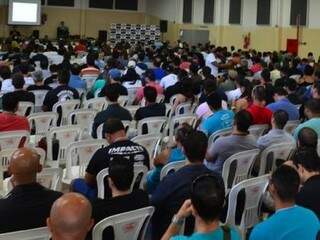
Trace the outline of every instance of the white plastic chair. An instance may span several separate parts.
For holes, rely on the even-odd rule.
[[[12,149],[5,149],[0,151],[0,194],[4,196],[7,192],[5,186],[4,188],[3,173],[6,172],[8,170],[9,162],[13,153],[18,149],[14,148]]]
[[[242,181],[247,179],[250,177],[250,173],[254,163],[260,153],[260,149],[252,149],[254,150],[250,150],[237,153],[228,158],[224,163],[222,172],[222,176],[224,181],[225,186],[226,194],[228,194],[231,188],[235,185]],[[236,162],[235,166],[234,167],[236,168],[232,168],[234,162]]]
[[[137,183],[138,179],[139,181],[139,189],[143,189],[146,181],[146,178],[148,170],[146,166],[139,164],[135,164],[134,167],[134,177],[131,186],[130,190],[133,191],[134,188]],[[98,195],[97,193],[98,198],[103,199],[104,199],[105,193],[105,179],[109,174],[109,169],[107,168],[102,170],[97,174],[96,178],[97,182],[97,187]]]
[[[266,132],[269,128],[269,125],[265,124],[260,124],[262,125],[252,125],[249,129],[250,134],[256,138],[254,139],[257,139],[266,133]]]
[[[66,159],[66,149],[70,143],[76,142],[80,139],[82,130],[80,126],[74,125],[68,126],[51,128],[47,135],[47,164],[50,166],[57,167],[61,164],[64,164]],[[57,141],[59,145],[58,152],[58,156],[56,161],[53,161],[53,153],[52,149],[53,145]]]
[[[82,141],[72,143],[67,147],[66,152],[66,167],[63,171],[63,177],[62,182],[66,184],[70,184],[72,180],[77,178],[84,177],[85,175],[86,168],[90,160],[97,150],[107,145],[106,140],[88,140]]]
[[[194,114],[195,108],[196,108],[196,104],[192,104],[189,102],[185,102],[187,103],[182,103],[177,106],[175,110],[175,116],[179,116],[183,115]]]
[[[34,113],[35,106],[32,102],[28,102],[20,101],[19,103],[18,110],[16,112],[17,115],[22,116],[27,116],[33,113]]]
[[[35,96],[35,112],[40,112],[42,108],[45,97],[48,92],[48,90],[36,90],[32,91],[29,92],[32,92]]]
[[[270,146],[263,150],[260,157],[259,176],[263,175],[275,170],[277,166],[276,167],[277,160],[281,160],[285,161],[288,160],[291,154],[296,148],[296,147],[295,143],[289,142],[286,143],[276,144]]]
[[[87,89],[90,91],[94,85],[95,82],[98,77],[98,75],[83,75],[82,78],[86,83],[87,85]]]
[[[154,207],[148,207],[112,216],[103,220],[96,224],[93,230],[93,240],[103,240],[103,232],[107,227],[112,227],[114,232],[114,239],[119,240],[137,240],[140,235],[142,237],[139,239],[145,239],[145,234],[151,218],[154,212]]]
[[[165,117],[152,117],[148,118],[145,118],[138,122],[138,126],[137,127],[138,131],[138,135],[143,135],[143,129],[144,130],[146,127],[147,133],[144,133],[145,134],[161,134],[164,129],[165,126],[168,119]]]
[[[95,117],[97,113],[95,110],[83,109],[78,109],[80,110],[76,110],[70,113],[68,117],[68,125],[77,125],[82,127],[83,131],[89,132],[91,131],[93,122]]]
[[[173,95],[170,99],[170,105],[173,106],[174,106],[175,101],[177,97],[177,94]]]
[[[105,98],[106,97],[99,97],[97,98],[91,99],[84,101],[84,109],[91,109],[95,110],[99,112],[107,108],[108,103]]]
[[[57,122],[58,116],[58,114],[54,112],[45,112],[41,113],[35,113],[28,116],[28,118],[29,124],[31,129],[35,130],[35,139],[34,139],[31,141],[35,144],[39,141],[41,137],[45,136],[51,127],[55,127]]]
[[[26,145],[29,143],[30,133],[27,131],[21,130],[23,131],[16,131],[0,132],[0,150],[2,150],[10,148],[18,148],[22,141],[24,141],[24,145]]]
[[[231,135],[232,131],[232,128],[225,128],[227,129],[223,129],[215,132],[209,137],[208,144],[209,148],[218,138],[225,136],[227,136]]]
[[[61,110],[61,121],[60,126],[66,125],[68,121],[68,118],[69,114],[80,107],[80,100],[78,99],[74,99],[76,100],[68,100],[64,102],[57,102],[53,107],[53,112],[58,112],[58,108],[62,109]]]
[[[45,168],[38,174],[37,175],[37,182],[41,184],[43,186],[49,189],[56,191],[60,191],[61,189],[62,170],[61,168]]]
[[[269,181],[270,175],[266,175],[246,180],[239,183],[232,188],[229,195],[227,216],[226,220],[226,224],[228,224],[232,226],[236,226],[236,219],[237,199],[239,192],[244,189],[245,191],[245,199],[244,210],[241,217],[241,221],[239,227],[242,235],[242,239],[246,239],[246,235],[247,229],[251,228],[259,222],[259,209],[261,204],[261,200],[264,192]]]
[[[172,118],[169,124],[169,143],[173,143],[174,141],[174,137],[176,129],[182,124],[184,123],[188,123],[190,126],[194,127],[196,123],[196,119],[197,119],[195,115],[180,115],[182,116],[177,116]]]
[[[130,106],[126,106],[126,108],[130,113],[132,117],[134,117],[136,112],[140,107],[139,105],[132,105]]]
[[[118,101],[119,105],[123,107],[125,107],[127,105],[129,97],[128,99],[128,96],[119,96]]]
[[[128,94],[127,105],[132,105],[136,97],[136,94],[138,90],[141,87],[129,87],[131,88],[127,88],[128,92]]]
[[[162,181],[164,177],[165,177],[169,174],[173,172],[175,172],[177,171],[186,165],[187,161],[185,160],[181,161],[178,161],[166,164],[162,169],[160,175],[160,181]]]
[[[156,156],[158,147],[159,147],[161,140],[161,135],[157,134],[148,134],[146,135],[141,135],[133,138],[132,141],[142,146],[146,149],[149,154],[150,159],[152,159]],[[151,165],[150,167],[152,167]]]
[[[284,128],[284,129],[287,133],[292,135],[294,131],[298,126],[300,123],[300,121],[298,120],[294,121],[288,121]]]
[[[44,228],[40,228],[27,230],[12,232],[8,233],[0,234],[0,240],[49,240],[51,235],[47,227],[42,227]]]

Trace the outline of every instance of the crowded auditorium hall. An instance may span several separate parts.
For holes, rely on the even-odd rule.
[[[320,240],[320,41],[320,0],[0,0],[0,240]]]

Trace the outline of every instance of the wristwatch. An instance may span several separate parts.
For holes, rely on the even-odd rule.
[[[184,218],[180,218],[176,215],[174,215],[171,222],[173,225],[182,226],[184,223],[185,218],[184,220]]]

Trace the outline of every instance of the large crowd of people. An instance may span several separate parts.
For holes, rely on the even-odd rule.
[[[106,98],[108,106],[96,115],[92,124],[91,137],[98,138],[97,128],[103,123],[102,135],[108,146],[100,149],[89,159],[84,178],[73,179],[70,188],[71,193],[64,194],[44,188],[37,181],[37,175],[42,169],[37,153],[31,148],[21,146],[12,156],[5,176],[10,178],[14,189],[0,201],[0,233],[4,233],[47,226],[53,239],[90,239],[94,225],[108,217],[153,205],[155,209],[147,235],[148,239],[238,240],[243,238],[235,226],[223,226],[219,223],[226,217],[228,193],[222,178],[223,167],[226,160],[235,154],[249,150],[258,149],[262,150],[281,143],[296,144],[296,150],[272,172],[267,190],[273,204],[262,203],[261,210],[264,219],[247,234],[249,240],[291,240],[298,239],[313,240],[320,236],[320,159],[317,150],[320,127],[320,68],[311,52],[305,59],[285,51],[275,52],[261,52],[216,46],[210,43],[193,46],[179,41],[175,44],[160,42],[149,44],[140,42],[132,46],[124,41],[114,45],[92,39],[75,41],[52,42],[47,39],[33,39],[21,40],[7,38],[2,42],[0,60],[0,83],[1,95],[0,132],[25,130],[33,134],[33,126],[29,124],[27,117],[18,115],[19,102],[35,102],[34,90],[47,90],[41,111],[50,113],[56,103],[76,99]],[[174,142],[163,143],[161,151],[153,160],[146,148],[134,142],[122,121],[139,121],[152,117],[163,117],[174,116],[176,110],[182,103],[189,103],[197,119],[195,124],[182,123],[174,134]],[[149,170],[144,189],[131,190],[135,164],[145,165]],[[97,199],[97,174],[107,167],[109,172],[104,199]],[[160,180],[160,172],[166,164],[186,160],[186,166]],[[119,102],[120,96],[128,96],[136,88],[131,104],[138,106],[134,115]],[[252,125],[268,125],[264,134],[257,138],[249,132]],[[229,128],[230,133],[209,144],[208,139],[212,134]],[[114,239],[114,232],[106,228],[102,239]],[[290,132],[286,130],[286,124],[295,122],[297,127]],[[87,75],[96,76],[93,82],[85,81]],[[47,150],[42,140],[39,146]],[[257,171],[252,170],[252,176],[257,176]]]

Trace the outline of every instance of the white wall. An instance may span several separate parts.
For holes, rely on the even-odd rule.
[[[183,1],[181,0],[146,0],[146,13],[150,15],[156,16],[164,20],[181,23],[182,19],[182,11]]]

